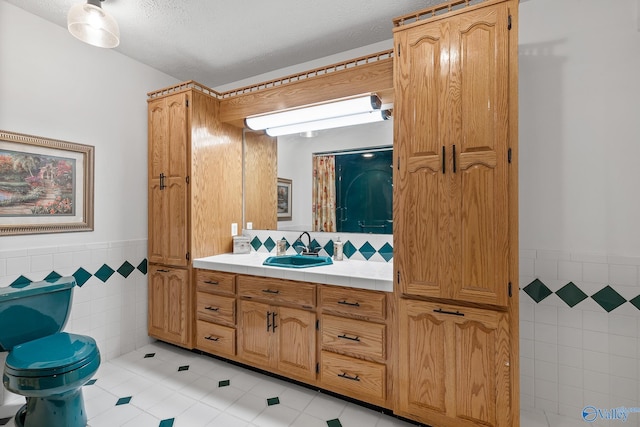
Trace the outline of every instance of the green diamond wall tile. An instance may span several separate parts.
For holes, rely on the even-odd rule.
[[[135,267],[127,261],[126,261],[118,268],[117,272],[121,275],[126,278],[134,271]]]
[[[638,309],[640,310],[640,295],[637,296],[632,299],[628,301]]]
[[[77,286],[81,287],[87,282],[92,275],[84,269],[81,266],[74,274],[73,272],[73,276],[76,280]]]
[[[353,244],[349,241],[345,241],[343,245],[343,251],[344,255],[348,258],[352,258],[350,257],[357,252],[357,250]]]
[[[388,262],[393,258],[393,248],[389,243],[385,243],[378,251],[381,256]]]
[[[367,241],[361,246],[359,250],[366,260],[369,260],[376,252],[375,248]]]
[[[30,284],[32,281],[28,278],[22,275],[19,277],[10,284],[9,287],[16,288],[23,288]]]
[[[580,290],[572,281],[557,291],[556,293],[569,307],[573,307],[588,297],[582,290]]]
[[[62,277],[60,274],[54,271],[53,271],[47,275],[44,279],[45,281],[49,281],[52,282]]]
[[[147,259],[144,259],[137,267],[137,269],[146,275],[148,270],[148,266]]]
[[[113,269],[106,264],[103,264],[100,268],[95,274],[95,276],[103,282],[105,282],[113,275],[114,271]]]
[[[553,293],[543,282],[538,279],[537,278],[522,289],[537,303],[540,302]]]
[[[257,236],[253,238],[251,242],[251,245],[254,249],[256,252],[262,245],[262,243],[258,237]]]
[[[590,297],[600,305],[600,306],[608,312],[610,312],[618,307],[627,301],[618,293],[608,285]]]
[[[333,245],[334,244],[333,240],[329,240],[325,246],[324,245],[324,250],[327,252],[328,256],[333,256],[334,252]]]
[[[276,245],[276,244],[271,237],[269,237],[265,240],[264,245],[267,250],[267,251],[271,252],[272,250]]]

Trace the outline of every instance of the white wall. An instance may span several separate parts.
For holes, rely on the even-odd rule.
[[[147,219],[147,116],[146,93],[176,83],[175,79],[113,51],[89,46],[73,38],[66,30],[0,0],[0,129],[95,146],[95,230],[91,232],[64,233],[0,237],[0,286],[7,286],[22,275],[32,280],[41,280],[53,271],[69,276],[81,268],[94,275],[105,263],[115,271],[126,261],[135,267],[146,259]],[[97,341],[104,361],[149,342],[146,333],[146,274],[137,269],[125,276],[116,272],[105,282],[93,276],[82,287],[75,288],[74,303],[68,330],[93,336]],[[8,398],[0,387],[0,404]]]
[[[520,292],[521,380],[521,407],[543,409],[582,421],[582,409],[588,405],[603,408],[640,406],[640,310],[627,301],[609,313],[596,303],[592,296],[608,285],[627,300],[640,296],[640,200],[638,189],[640,181],[640,38],[637,0],[533,0],[520,3],[519,55],[520,275],[522,288],[538,277],[553,293],[572,282],[589,297],[572,308],[554,293],[537,304],[524,292]],[[640,426],[640,415],[631,413],[627,425]]]

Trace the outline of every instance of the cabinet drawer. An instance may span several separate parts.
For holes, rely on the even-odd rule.
[[[320,303],[324,311],[334,312],[339,314],[354,315],[380,320],[385,320],[386,316],[386,294],[382,292],[371,291],[359,289],[347,288],[328,286],[320,286]]]
[[[252,299],[261,300],[270,303],[286,303],[301,306],[304,308],[311,309],[315,308],[315,300],[316,285],[308,283],[269,278],[249,276],[237,276],[237,282],[238,296]]]
[[[233,295],[235,293],[235,274],[207,270],[197,269],[195,273],[196,291]]]
[[[196,302],[198,318],[215,322],[221,322],[233,325],[235,324],[235,297],[226,297],[197,291]]]
[[[227,327],[212,323],[207,322],[202,320],[198,320],[196,330],[197,334],[196,343],[196,347],[203,351],[218,355],[229,355],[234,356],[236,352],[236,332],[234,328]]]
[[[385,406],[386,384],[386,366],[381,364],[360,360],[337,354],[323,351],[321,355],[322,359],[321,376],[322,385],[330,389],[348,396],[382,406]]]
[[[381,359],[385,359],[386,337],[386,325],[328,315],[322,315],[322,344],[324,349],[329,349],[333,351],[350,353],[361,356]]]

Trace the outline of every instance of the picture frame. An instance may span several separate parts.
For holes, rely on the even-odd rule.
[[[94,223],[94,147],[87,145],[0,130],[0,236],[30,234],[93,231]]]
[[[292,220],[292,179],[278,178],[277,181],[277,217],[278,221],[283,221]]]

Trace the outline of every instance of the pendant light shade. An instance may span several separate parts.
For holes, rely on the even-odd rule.
[[[88,0],[86,3],[76,4],[69,10],[67,18],[68,29],[71,34],[80,40],[94,46],[106,48],[113,48],[119,45],[120,34],[118,25],[114,18],[108,13],[102,9],[100,2],[104,0]]]

